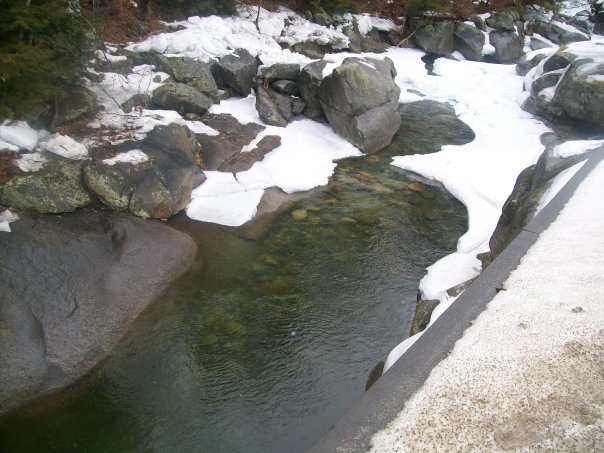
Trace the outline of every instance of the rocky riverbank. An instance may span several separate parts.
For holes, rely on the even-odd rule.
[[[0,236],[6,254],[0,278],[8,289],[0,302],[5,335],[0,354],[17,368],[3,370],[0,402],[3,409],[61,387],[82,375],[103,357],[138,313],[189,266],[196,247],[187,237],[151,219],[165,219],[185,209],[191,218],[238,227],[253,218],[271,193],[305,191],[326,183],[339,158],[375,153],[397,145],[407,157],[395,158],[395,165],[426,177],[423,182],[442,184],[469,207],[470,229],[458,247],[465,273],[431,291],[423,286],[420,299],[433,306],[453,298],[476,273],[477,254],[486,251],[485,235],[490,237],[517,174],[548,146],[553,150],[565,137],[545,137],[543,146],[534,138],[548,129],[528,114],[518,120],[518,142],[509,142],[511,131],[500,138],[511,146],[531,148],[524,153],[510,149],[510,167],[503,165],[489,190],[484,174],[497,173],[498,168],[471,173],[474,183],[459,187],[460,177],[435,160],[428,169],[412,162],[472,142],[484,152],[463,165],[478,166],[497,145],[487,136],[500,129],[493,108],[478,110],[469,93],[454,94],[453,64],[467,65],[479,85],[480,70],[495,90],[516,80],[503,66],[494,73],[474,62],[508,63],[517,61],[528,94],[523,109],[556,120],[590,123],[589,139],[600,137],[604,71],[599,40],[589,40],[600,15],[580,20],[540,11],[508,12],[459,19],[447,16],[417,18],[405,43],[414,43],[420,50],[392,48],[404,39],[394,23],[364,16],[322,17],[323,25],[311,24],[293,12],[262,12],[256,28],[254,14],[243,8],[237,18],[193,18],[173,25],[171,31],[127,47],[110,46],[98,55],[87,89],[78,90],[59,110],[60,130],[52,134],[13,120],[0,125],[0,204],[23,218],[4,214],[2,226],[15,232]],[[502,222],[490,247],[496,253],[517,228],[526,209],[526,192],[574,162],[549,154],[520,176],[510,200],[505,204]],[[493,103],[508,103],[509,91],[495,91]],[[476,230],[476,219],[486,212],[487,223]],[[430,310],[417,325],[427,325]]]

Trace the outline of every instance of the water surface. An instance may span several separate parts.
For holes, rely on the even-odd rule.
[[[369,372],[390,349],[407,336],[419,282],[427,266],[454,250],[457,238],[466,231],[466,208],[443,192],[407,179],[403,172],[389,165],[390,157],[385,153],[370,158],[342,160],[329,185],[312,193],[270,221],[257,240],[244,239],[234,231],[177,217],[171,221],[174,226],[190,233],[198,243],[203,266],[198,264],[138,319],[110,357],[90,375],[68,389],[0,420],[0,451],[38,451],[301,452],[309,449],[362,394]]]

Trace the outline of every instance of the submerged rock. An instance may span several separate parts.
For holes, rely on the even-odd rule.
[[[0,235],[3,264],[0,268],[0,326],[2,334],[0,345],[0,413],[40,396],[67,386],[83,375],[105,357],[131,323],[149,303],[156,299],[167,286],[190,266],[196,254],[196,245],[189,237],[159,222],[142,220],[120,214],[80,212],[76,214],[27,218],[11,223],[12,233]]]
[[[448,104],[430,100],[423,100],[400,105],[398,111],[401,117],[402,123],[394,138],[389,149],[393,149],[402,154],[421,154],[439,151],[443,145],[462,145],[470,142],[475,139],[475,134],[470,127],[458,118],[453,107]]]

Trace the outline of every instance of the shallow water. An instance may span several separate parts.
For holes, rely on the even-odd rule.
[[[225,229],[176,217],[171,224],[190,233],[198,243],[204,265],[197,265],[139,318],[110,357],[90,375],[68,389],[0,420],[0,451],[124,451],[301,452],[307,450],[362,395],[369,372],[391,348],[408,335],[419,282],[426,267],[454,249],[457,238],[466,231],[466,208],[442,191],[408,180],[404,173],[389,165],[390,156],[385,153],[370,158],[342,160],[329,186],[314,191],[270,222],[259,240],[244,239]]]

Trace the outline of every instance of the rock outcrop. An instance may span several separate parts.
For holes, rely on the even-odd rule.
[[[554,120],[573,120],[588,123],[604,129],[604,57],[604,44],[595,43],[590,47],[583,47],[580,42],[562,48],[557,52],[550,56],[539,66],[529,71],[525,79],[525,86],[530,87],[530,95],[523,105],[524,109],[532,113],[538,114]]]
[[[143,220],[121,214],[81,212],[59,216],[28,217],[11,224],[12,233],[0,235],[3,264],[0,268],[0,328],[2,334],[0,345],[0,414],[37,397],[67,386],[88,371],[105,357],[137,315],[191,265],[196,253],[196,245],[189,237],[159,222]]]
[[[174,82],[169,82],[154,90],[152,97],[152,103],[157,107],[169,110],[174,110],[183,115],[188,113],[201,114],[207,111],[213,104],[213,100],[196,89],[185,84]]]
[[[182,126],[174,124],[168,126],[156,127],[143,141],[127,142],[117,147],[117,151],[124,153],[134,150],[142,151],[149,159],[141,163],[119,162],[109,165],[104,161],[92,161],[84,170],[84,178],[88,189],[112,210],[130,213],[143,218],[167,218],[185,208],[190,201],[192,190],[205,180],[205,176],[197,164],[198,142],[188,129]]]
[[[388,146],[401,123],[400,117],[397,111],[400,89],[394,82],[395,70],[391,59],[377,60],[349,58],[321,82],[319,89],[319,100],[330,124],[334,131],[366,153],[374,153]]]
[[[442,55],[449,55],[455,50],[454,39],[454,35],[455,23],[450,20],[445,20],[419,26],[414,37],[416,44],[427,53]]]
[[[222,57],[217,64],[217,68],[221,78],[224,83],[235,91],[239,96],[247,97],[251,92],[254,83],[254,79],[257,73],[259,65],[257,59],[250,54],[246,49],[238,49],[232,54]]]

